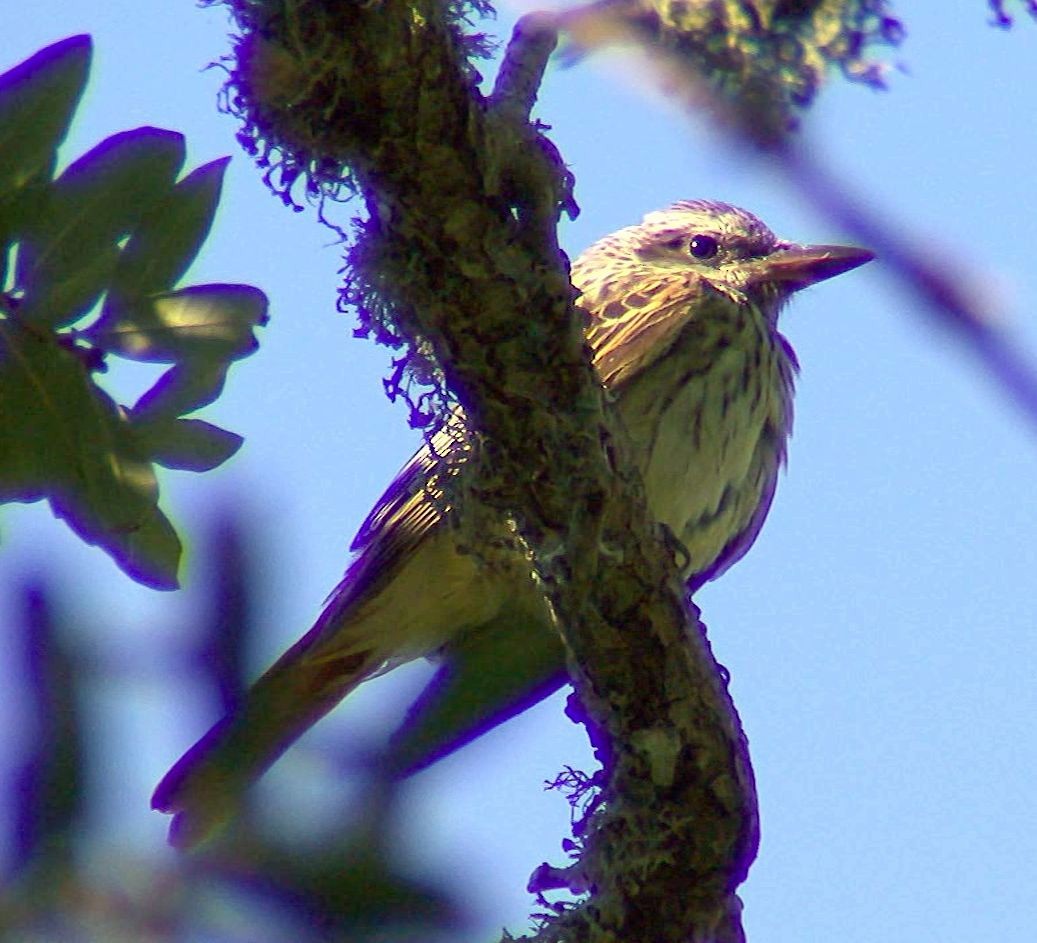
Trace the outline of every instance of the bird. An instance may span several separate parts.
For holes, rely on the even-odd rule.
[[[867,249],[842,245],[800,245],[780,239],[754,214],[721,201],[681,200],[595,242],[572,263],[571,272],[591,359],[629,440],[651,516],[679,541],[678,561],[689,593],[715,578],[744,556],[756,539],[771,506],[792,427],[794,385],[799,369],[792,347],[778,329],[778,316],[794,293],[874,259]],[[237,709],[214,725],[168,772],[154,791],[152,808],[173,815],[169,841],[184,849],[200,844],[233,817],[246,790],[307,730],[364,681],[402,663],[446,651],[459,639],[479,636],[505,614],[533,632],[558,633],[527,556],[515,551],[469,553],[448,521],[451,510],[441,499],[441,457],[454,447],[463,418],[455,415],[409,459],[360,527],[351,547],[355,557],[313,627],[252,684]]]

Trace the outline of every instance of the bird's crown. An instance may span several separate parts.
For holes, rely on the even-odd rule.
[[[656,244],[665,244],[668,237],[693,237],[697,235],[716,242],[720,249],[727,249],[734,255],[744,257],[764,255],[773,250],[778,243],[778,239],[766,224],[753,214],[743,209],[723,202],[702,200],[682,200],[664,209],[651,212],[645,215],[639,227],[644,238]]]

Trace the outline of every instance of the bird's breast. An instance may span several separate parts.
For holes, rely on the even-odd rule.
[[[681,540],[690,556],[684,574],[686,579],[711,570],[723,556],[723,569],[747,550],[752,538],[731,557],[732,542],[762,521],[784,458],[786,440],[791,430],[794,365],[786,344],[754,307],[730,308],[722,317],[698,319],[687,326],[667,353],[632,381],[619,398],[619,409],[638,456],[642,456],[641,469],[650,511]]]

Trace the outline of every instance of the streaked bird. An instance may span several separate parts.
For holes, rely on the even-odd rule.
[[[571,276],[587,316],[586,336],[600,380],[613,395],[642,473],[649,510],[683,543],[683,574],[691,591],[726,570],[751,547],[770,508],[792,425],[795,354],[777,327],[779,313],[794,292],[868,262],[874,254],[859,248],[823,245],[803,246],[780,240],[753,214],[717,201],[681,201],[599,241],[574,261]],[[364,680],[400,663],[448,649],[451,642],[487,630],[504,612],[527,623],[531,632],[555,632],[550,612],[531,574],[529,562],[516,552],[468,553],[458,546],[456,531],[443,523],[449,510],[430,496],[438,469],[435,445],[449,446],[449,430],[443,430],[408,462],[364,522],[351,548],[358,554],[312,629],[257,680],[236,712],[218,723],[172,768],[154,792],[153,807],[175,815],[170,839],[179,846],[192,846],[232,815],[244,791],[303,733]]]

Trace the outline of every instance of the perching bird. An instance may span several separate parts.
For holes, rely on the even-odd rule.
[[[841,246],[800,246],[778,239],[757,217],[720,202],[683,200],[597,242],[572,264],[572,279],[587,315],[586,336],[600,380],[612,392],[639,465],[650,512],[683,543],[684,577],[692,590],[723,572],[749,550],[768,512],[791,429],[795,355],[777,328],[778,313],[794,292],[872,260],[868,250]],[[447,510],[429,497],[428,484],[438,465],[427,444],[410,460],[364,522],[351,548],[358,554],[315,625],[251,687],[237,711],[214,726],[168,773],[154,792],[153,807],[176,815],[170,834],[174,844],[190,847],[231,816],[243,792],[304,732],[364,680],[394,665],[438,652],[455,639],[485,630],[503,613],[524,620],[530,633],[555,632],[550,612],[521,554],[478,555],[459,551],[456,532],[442,523]]]

